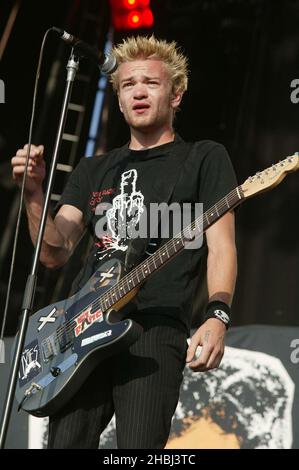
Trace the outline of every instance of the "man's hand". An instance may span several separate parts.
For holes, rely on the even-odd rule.
[[[187,353],[186,361],[191,369],[195,372],[204,372],[218,367],[222,359],[224,352],[224,343],[226,330],[226,326],[219,320],[215,318],[210,318],[204,322],[204,323],[196,332],[192,337]],[[193,360],[198,346],[202,346],[201,353],[197,359]]]
[[[45,163],[43,157],[44,148],[41,144],[40,146],[31,145],[29,162],[28,165],[28,172],[26,180],[25,190],[28,196],[42,189],[42,183],[45,176]],[[19,149],[16,154],[11,160],[12,167],[13,173],[13,178],[18,186],[21,186],[23,176],[25,168],[26,157],[27,155],[28,145],[26,144],[23,149]]]

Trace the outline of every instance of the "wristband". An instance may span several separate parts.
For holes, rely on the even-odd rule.
[[[204,321],[205,321],[210,318],[216,318],[223,322],[225,325],[227,330],[231,322],[230,321],[231,310],[230,308],[227,304],[221,301],[215,300],[216,301],[209,302],[206,308],[206,311],[204,317]]]

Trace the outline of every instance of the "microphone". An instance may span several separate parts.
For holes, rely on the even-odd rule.
[[[60,28],[52,27],[51,29],[57,33],[61,39],[73,47],[80,56],[89,58],[98,66],[102,73],[107,75],[113,73],[117,68],[117,63],[115,58],[112,54],[106,55],[102,55],[94,48],[85,42],[61,29]]]

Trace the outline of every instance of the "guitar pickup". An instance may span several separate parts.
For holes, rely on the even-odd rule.
[[[58,347],[57,340],[54,336],[50,336],[42,341],[41,346],[42,354],[45,362],[48,362],[52,357],[57,355],[58,353]]]
[[[73,341],[74,335],[73,329],[62,327],[57,331],[57,336],[59,347],[61,353],[65,352],[67,349],[73,345]]]

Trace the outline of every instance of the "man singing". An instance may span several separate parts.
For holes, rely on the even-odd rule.
[[[237,186],[230,160],[222,144],[206,140],[187,144],[174,130],[173,121],[187,87],[188,79],[187,61],[174,42],[170,43],[152,37],[130,37],[112,49],[119,66],[110,78],[118,97],[119,107],[130,129],[130,142],[122,147],[92,158],[82,158],[70,177],[61,198],[55,217],[48,216],[40,260],[46,267],[54,269],[65,264],[87,228],[93,232],[94,244],[74,285],[74,290],[80,289],[99,266],[111,258],[117,258],[124,262],[130,245],[130,230],[120,232],[119,214],[125,214],[130,227],[139,223],[143,212],[152,203],[202,203],[205,211]],[[143,333],[130,348],[101,362],[76,394],[56,415],[50,416],[49,448],[98,448],[101,434],[115,412],[118,448],[164,448],[168,439],[172,417],[177,405],[185,363],[195,372],[202,372],[218,367],[224,352],[224,344],[237,270],[233,211],[229,211],[207,230],[202,249],[186,249],[146,281],[137,294],[126,314],[143,327]],[[43,146],[32,146],[26,190],[26,207],[31,237],[35,243],[43,202],[42,182],[45,176]],[[207,278],[209,301],[202,323],[191,339],[189,347],[186,341],[190,331],[192,307],[196,296],[197,279],[205,247],[208,251],[207,264]],[[24,170],[27,145],[12,158],[13,174],[16,183],[20,185]],[[152,254],[164,241],[158,238],[147,241],[146,254]],[[107,232],[98,231],[98,224],[105,215]],[[202,347],[199,357],[195,356],[198,345]]]

